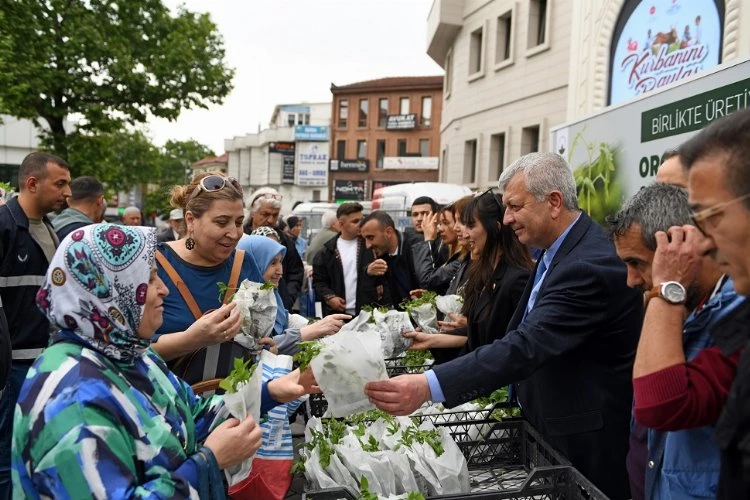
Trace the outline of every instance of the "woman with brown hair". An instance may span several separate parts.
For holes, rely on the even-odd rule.
[[[231,370],[234,358],[248,358],[251,352],[232,340],[239,333],[241,318],[235,304],[230,302],[233,292],[244,279],[252,279],[253,272],[252,259],[236,246],[243,234],[243,192],[237,180],[218,173],[198,174],[189,185],[173,187],[171,203],[174,207],[183,209],[187,233],[184,239],[158,244],[156,255],[159,275],[170,291],[164,302],[164,321],[154,337],[153,348],[168,362],[175,373],[190,384],[206,381],[216,381],[227,376]],[[295,339],[306,340],[338,332],[344,321],[336,317],[328,317],[306,328],[313,332],[304,332],[300,329],[288,328],[286,310],[277,313],[277,333],[284,333],[287,343],[293,343]],[[273,346],[274,341],[270,338],[261,340]]]
[[[440,347],[464,347],[467,353],[482,345],[488,344],[504,336],[506,326],[510,320],[521,298],[533,264],[528,251],[515,237],[510,227],[502,225],[504,210],[500,200],[492,191],[488,190],[469,201],[462,218],[462,223],[466,226],[472,253],[472,260],[467,272],[462,313],[468,318],[466,337],[456,334],[428,334],[416,331],[405,335],[414,339],[412,349],[420,349]]]

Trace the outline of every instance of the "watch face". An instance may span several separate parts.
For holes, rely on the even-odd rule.
[[[683,286],[676,282],[668,282],[663,284],[662,293],[663,297],[669,302],[675,304],[680,304],[685,302],[686,298],[686,292]]]

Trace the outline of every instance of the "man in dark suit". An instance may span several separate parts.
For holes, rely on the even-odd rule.
[[[364,284],[360,286],[364,292],[364,304],[374,304],[398,307],[401,302],[410,298],[410,291],[419,288],[414,264],[412,246],[420,240],[415,234],[398,231],[392,218],[384,211],[376,210],[365,217],[360,224],[360,235],[364,240],[370,255],[365,255],[364,262],[360,262],[360,278]]]
[[[366,393],[379,408],[395,414],[409,414],[427,400],[442,401],[451,407],[487,394],[509,383],[515,383],[516,394],[525,416],[553,447],[560,451],[585,475],[607,495],[614,499],[630,498],[625,464],[632,400],[631,374],[642,318],[642,295],[626,286],[626,269],[603,230],[578,208],[575,184],[567,163],[558,155],[550,153],[532,153],[521,158],[503,172],[500,182],[505,210],[503,223],[512,227],[519,240],[528,247],[545,249],[503,338],[421,375],[409,375],[366,385]]]

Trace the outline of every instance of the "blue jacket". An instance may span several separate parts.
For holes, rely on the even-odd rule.
[[[707,426],[698,428],[669,432],[663,432],[648,429],[648,453],[645,490],[647,499],[674,500],[716,497],[720,466],[720,450],[714,439],[714,426]],[[696,315],[695,310],[685,321],[683,331],[683,342],[686,360],[690,360],[696,357],[700,351],[712,346],[714,342],[709,332],[714,324],[728,312],[745,299],[735,293],[732,279],[726,279],[719,292],[714,295]]]

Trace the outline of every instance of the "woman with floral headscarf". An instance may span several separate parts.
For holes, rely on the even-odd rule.
[[[188,385],[170,372],[161,358],[149,348],[153,333],[162,323],[163,301],[168,292],[155,269],[155,229],[101,224],[75,230],[62,242],[50,264],[47,276],[37,295],[37,304],[59,331],[51,336],[51,344],[34,363],[22,388],[15,411],[12,460],[13,487],[17,497],[118,498],[144,497],[165,498],[222,498],[225,494],[219,470],[239,463],[259,449],[261,432],[251,417],[241,422],[231,418],[214,427],[224,403],[219,395],[206,400],[196,397]],[[298,371],[263,385],[261,412],[265,413],[278,403],[293,400],[312,389]]]

